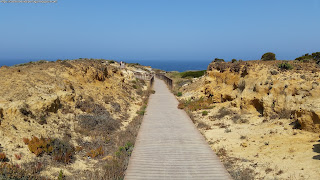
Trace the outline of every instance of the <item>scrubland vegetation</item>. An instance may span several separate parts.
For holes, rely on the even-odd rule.
[[[120,69],[117,62],[110,60],[79,59],[77,60],[59,60],[55,62],[44,61],[32,62],[12,67],[0,67],[0,74],[3,78],[0,81],[0,136],[0,160],[0,179],[123,179],[124,175],[146,107],[149,95],[155,92],[149,88],[149,83],[135,78],[132,72],[139,64],[125,69]]]
[[[319,87],[320,66],[318,64],[318,53],[307,54],[292,61],[286,61],[276,60],[275,53],[265,53],[259,61],[234,61],[226,63],[216,58],[208,67],[205,76],[192,79],[184,78],[173,73],[168,75],[174,80],[174,90],[179,102],[178,108],[185,110],[216,153],[220,158],[231,175],[235,179],[316,179],[320,175],[317,169],[320,164],[318,143],[320,130]]]

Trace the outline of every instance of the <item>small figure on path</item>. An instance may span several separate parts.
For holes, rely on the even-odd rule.
[[[121,61],[120,62],[120,68],[123,69],[125,68],[125,63]]]

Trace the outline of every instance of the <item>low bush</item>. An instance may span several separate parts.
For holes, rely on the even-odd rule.
[[[138,116],[139,115],[143,115],[141,116],[145,115],[146,111],[147,105],[143,105],[139,111],[137,111]]]
[[[311,54],[308,53],[295,59],[296,60],[300,61],[301,62],[307,62],[311,61],[309,60],[314,61],[318,64],[320,63],[320,52],[316,52]]]
[[[223,106],[220,110],[219,108],[218,114],[213,117],[219,119],[223,118],[228,115],[232,115],[234,113],[232,111],[224,107]]]
[[[0,110],[0,119],[3,119],[4,115],[3,113],[3,109],[1,107]],[[0,124],[1,126],[1,121]]]
[[[207,124],[203,122],[199,122],[197,126],[199,129],[203,129],[208,130],[212,128]]]
[[[89,132],[89,134],[99,133],[102,134],[106,134],[116,130],[120,128],[120,122],[112,118],[108,112],[106,111],[104,114],[82,115],[77,116],[79,126],[83,129],[82,130]]]
[[[179,97],[183,96],[182,95],[182,92],[178,92],[176,95]]]
[[[99,104],[95,104],[93,100],[89,98],[83,101],[78,100],[76,103],[75,108],[79,109],[84,112],[89,113],[99,114],[103,114],[107,112],[105,108],[101,105]]]
[[[278,65],[279,69],[284,70],[289,70],[293,69],[292,65],[287,62],[282,62],[284,63],[281,63]]]
[[[241,124],[249,123],[248,119],[243,118],[238,114],[233,113],[233,115],[231,119],[234,123],[243,123]]]
[[[122,155],[129,156],[130,156],[133,150],[133,144],[130,142],[128,142],[124,145],[126,146],[121,146],[119,147],[117,152],[115,153],[116,157],[120,158]]]
[[[65,180],[66,178],[62,170],[60,170],[59,174],[57,179],[60,180]]]
[[[134,85],[131,86],[135,89],[138,89],[137,85],[134,84]]]
[[[232,63],[236,63],[238,61],[236,59],[232,59],[231,61]]]
[[[52,155],[54,160],[62,163],[67,164],[71,163],[71,162],[74,158],[75,148],[67,142],[66,141],[62,141],[58,139],[55,139],[52,144],[53,148],[53,152]]]
[[[90,150],[91,151],[87,153],[87,156],[91,156],[89,157],[93,158],[104,155],[104,151],[102,146],[99,146],[98,148]]]
[[[137,111],[137,114],[142,116],[145,115],[145,110],[139,110],[141,111]]]
[[[208,115],[208,111],[203,111],[202,114],[202,116],[204,116]]]
[[[188,71],[180,73],[181,74],[181,78],[197,78],[203,76],[206,72],[206,70],[201,70],[203,71]]]
[[[75,151],[74,147],[65,142],[62,141],[58,139],[51,140],[53,139],[43,137],[39,138],[33,135],[31,139],[25,138],[23,140],[28,147],[29,150],[37,156],[40,156],[45,153],[52,156],[55,161],[60,162],[67,164],[70,163],[73,158],[74,153]]]
[[[179,109],[184,109],[192,111],[195,111],[203,109],[212,109],[214,107],[213,103],[213,99],[211,98],[203,98],[202,96],[202,98],[195,100],[189,100],[185,101],[185,100],[180,101],[179,105],[178,106]]]
[[[1,165],[0,163],[0,179],[7,180],[16,180],[21,179],[25,180],[30,179],[41,179],[35,175],[29,175],[32,173],[27,173],[25,170],[21,169],[19,165],[15,165],[6,163],[2,163]],[[41,178],[44,179],[46,178]]]
[[[53,148],[51,144],[52,142],[52,140],[48,138],[42,138],[44,137],[39,138],[35,136],[31,136],[33,137],[29,140],[30,139],[23,139],[26,145],[28,145],[28,149],[37,156],[39,156],[45,153],[49,154],[53,152]]]
[[[275,54],[271,52],[266,52],[268,53],[263,54],[261,58],[262,61],[267,61],[276,60],[276,55]]]
[[[290,119],[291,116],[294,112],[288,109],[282,109],[282,110],[278,112],[278,115],[280,119]]]
[[[225,62],[225,60],[223,59],[215,58],[213,62]]]
[[[241,91],[239,92],[243,92],[246,86],[246,84],[244,80],[241,80],[239,84],[238,85],[238,89]]]

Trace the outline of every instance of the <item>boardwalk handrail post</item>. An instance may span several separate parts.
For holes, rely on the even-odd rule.
[[[166,76],[166,75],[162,73],[160,74],[156,74],[156,77],[164,81],[171,91],[173,88],[173,83],[172,79]]]

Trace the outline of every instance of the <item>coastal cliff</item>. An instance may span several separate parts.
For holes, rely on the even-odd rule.
[[[212,62],[208,67],[205,75],[197,78],[175,78],[171,75],[175,82],[175,90],[180,101],[179,108],[185,109],[207,141],[220,158],[234,179],[270,179],[274,178],[287,179],[293,178],[302,179],[317,179],[320,173],[318,169],[320,165],[319,156],[320,108],[320,70],[319,65],[313,62],[285,61],[265,61],[222,62]],[[281,66],[285,62],[285,67]]]
[[[16,178],[21,176],[39,179],[47,178],[54,179],[59,176],[63,177],[70,176],[82,178],[119,177],[123,177],[127,159],[132,149],[141,118],[140,110],[145,108],[149,92],[149,82],[134,78],[134,71],[145,67],[136,65],[121,68],[118,62],[102,60],[73,60],[52,62],[42,61],[9,67],[0,67],[0,74],[0,132],[0,153],[2,154],[0,176]],[[118,151],[118,147],[127,147],[126,151]],[[117,172],[113,170],[116,164],[110,162],[116,162],[118,167]]]

